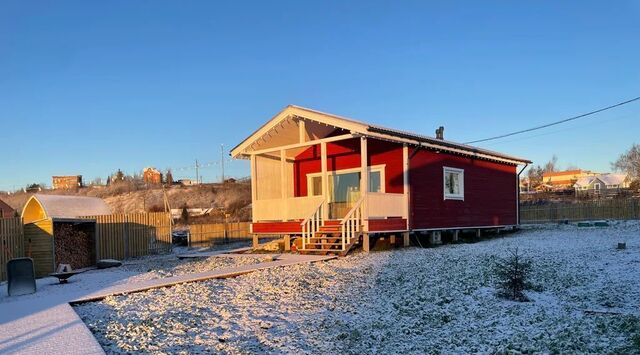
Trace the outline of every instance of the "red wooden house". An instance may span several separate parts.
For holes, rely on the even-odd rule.
[[[233,158],[251,159],[253,235],[276,234],[302,237],[302,250],[307,251],[334,249],[345,252],[362,239],[364,249],[368,251],[370,234],[402,234],[407,245],[410,232],[492,228],[518,225],[518,165],[531,163],[527,160],[444,140],[382,127],[296,106],[288,106],[231,151]]]

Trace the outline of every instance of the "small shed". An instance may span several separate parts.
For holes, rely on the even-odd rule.
[[[11,206],[4,202],[5,201],[0,200],[0,219],[3,218],[11,218],[15,217],[15,211]]]
[[[25,241],[24,242],[26,255],[33,258],[37,278],[53,273],[59,263],[69,264],[75,269],[95,265],[95,233],[96,223],[94,219],[86,218],[88,216],[111,214],[111,209],[102,199],[93,197],[53,195],[36,194],[29,198],[22,211]]]

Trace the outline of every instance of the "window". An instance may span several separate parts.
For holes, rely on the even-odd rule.
[[[328,171],[328,195],[331,200],[339,200],[343,197],[333,196],[337,194],[341,196],[345,195],[348,189],[353,196],[357,192],[359,196],[360,186],[360,168],[353,168],[334,171]],[[385,193],[385,164],[369,166],[369,186],[368,191],[375,193]],[[307,175],[308,196],[322,196],[322,173],[312,173]]]
[[[382,192],[381,179],[381,170],[379,170],[373,171],[373,170],[369,172],[369,192]]]
[[[600,193],[601,186],[600,183],[595,183],[594,186],[595,193],[598,194]]]
[[[321,196],[322,194],[322,177],[320,176],[314,176],[312,177],[311,178],[311,185],[310,183],[311,188],[310,195],[313,196]]]
[[[464,170],[455,168],[443,167],[444,183],[444,199],[460,200],[464,200]]]

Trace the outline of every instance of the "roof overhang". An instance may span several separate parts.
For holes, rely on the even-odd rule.
[[[293,105],[289,105],[277,114],[252,134],[231,150],[231,157],[236,158],[249,158],[254,152],[253,146],[259,141],[264,139],[284,121],[292,119],[301,120],[309,120],[348,131],[351,135],[368,137],[416,146],[423,148],[481,159],[516,165],[532,163],[530,160],[519,158],[496,152],[471,146],[399,130],[384,127],[310,109]],[[274,151],[278,149],[273,147]]]
[[[92,218],[76,218],[58,217],[54,217],[50,219],[55,223],[57,222],[60,223],[86,224],[89,223],[96,223],[96,219]]]

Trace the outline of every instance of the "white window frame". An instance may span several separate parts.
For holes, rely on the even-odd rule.
[[[368,166],[368,173],[371,174],[371,172],[380,172],[380,185],[381,191],[377,193],[386,193],[386,185],[385,170],[386,164],[379,164],[381,165]],[[315,177],[322,176],[322,172],[317,173],[307,173],[307,196],[313,196],[313,189],[312,178]],[[361,172],[361,168],[356,168],[345,169],[329,171],[327,173],[328,178],[340,174]],[[324,196],[324,194],[321,195]]]
[[[596,194],[599,194],[601,191],[601,184],[599,183],[594,183],[593,185],[593,189]],[[597,189],[596,187],[597,185]]]
[[[464,201],[464,169],[455,168],[451,167],[446,167],[446,165],[443,169],[443,200],[459,200]],[[459,179],[458,179],[460,186],[459,185],[460,194],[452,194],[447,191],[446,184],[446,179],[447,173],[459,174]]]

